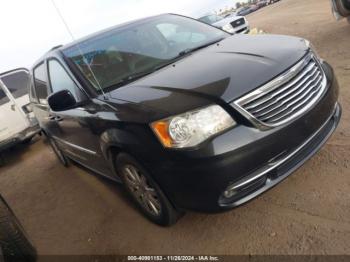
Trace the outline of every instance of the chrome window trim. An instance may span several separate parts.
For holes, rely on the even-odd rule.
[[[240,113],[251,122],[258,128],[262,130],[268,130],[288,123],[292,120],[295,119],[309,110],[321,98],[325,91],[327,84],[327,79],[321,64],[320,63],[318,58],[310,51],[305,57],[290,69],[283,73],[279,76],[266,84],[247,94],[231,103],[230,105]],[[319,68],[322,75],[321,89],[313,99],[309,101],[307,105],[303,109],[298,111],[291,115],[287,118],[277,123],[273,124],[268,124],[263,122],[258,119],[245,109],[241,105],[254,100],[277,88],[286,83],[296,76],[309,63],[312,58],[316,63]]]

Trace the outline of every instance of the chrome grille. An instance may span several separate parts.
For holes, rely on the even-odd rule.
[[[245,23],[245,22],[244,18],[239,18],[241,19],[238,19],[234,21],[231,23],[232,27],[235,27],[233,28],[244,25]]]
[[[325,91],[326,83],[326,78],[322,69],[317,59],[310,53],[308,56],[298,63],[285,73],[263,86],[234,102],[233,106],[244,115],[260,127],[270,128],[284,124],[304,113],[315,104]]]

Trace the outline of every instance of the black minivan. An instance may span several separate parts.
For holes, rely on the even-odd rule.
[[[35,114],[55,153],[64,165],[71,159],[102,175],[122,183],[145,215],[154,222],[161,225],[171,225],[187,210],[206,212],[218,212],[238,206],[252,199],[283,180],[320,149],[336,128],[341,116],[341,108],[338,102],[338,85],[331,66],[320,58],[307,40],[295,37],[271,35],[232,35],[204,23],[178,15],[165,14],[120,25],[92,35],[67,45],[54,48],[37,61],[32,69],[32,81],[30,94]]]

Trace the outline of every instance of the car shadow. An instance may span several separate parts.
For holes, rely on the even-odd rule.
[[[41,139],[41,135],[36,135],[36,136],[32,138],[29,142],[26,142],[20,143],[1,152],[0,153],[0,169],[3,168],[7,168],[15,165],[25,158],[22,156],[30,151],[30,147]]]
[[[135,202],[128,194],[124,188],[123,184],[122,183],[109,178],[97,173],[81,164],[71,159],[70,160],[70,164],[71,164],[85,172],[88,175],[93,176],[100,182],[111,192],[121,199],[136,211],[139,211],[139,209]],[[47,144],[47,142],[45,139],[45,143]]]

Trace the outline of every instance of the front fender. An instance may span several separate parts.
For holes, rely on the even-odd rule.
[[[120,150],[123,151],[129,151],[129,148],[135,146],[139,146],[140,142],[137,136],[134,134],[130,132],[115,128],[111,128],[102,133],[101,137],[100,138],[100,145],[102,153],[105,159],[109,159],[109,151],[111,148],[115,148]]]

